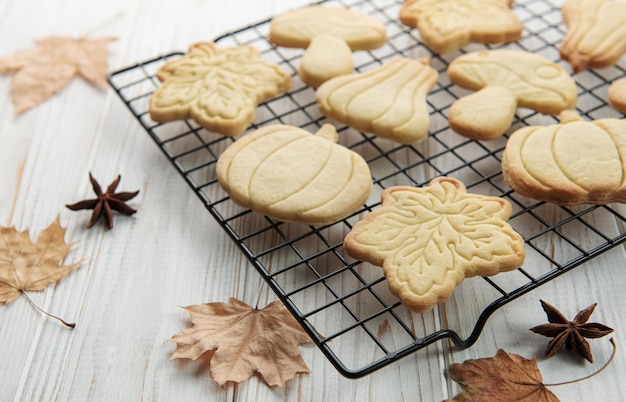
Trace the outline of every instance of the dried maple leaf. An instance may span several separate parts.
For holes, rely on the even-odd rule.
[[[597,304],[597,302],[580,311],[571,322],[556,308],[543,300],[540,300],[542,307],[546,313],[549,323],[533,327],[530,330],[536,333],[553,338],[549,343],[545,353],[546,357],[552,357],[564,347],[568,350],[577,352],[590,362],[594,362],[589,343],[583,338],[599,338],[607,335],[613,332],[613,329],[601,323],[587,323]]]
[[[0,59],[0,73],[12,73],[11,92],[16,114],[19,114],[43,102],[53,95],[61,91],[74,76],[78,75],[98,88],[106,88],[107,60],[107,53],[106,44],[116,39],[111,37],[95,38],[76,38],[57,36],[52,36],[36,40],[37,48],[20,51]]]
[[[191,318],[192,326],[173,336],[171,340],[177,343],[177,347],[171,358],[187,358],[195,360],[203,356],[210,360],[210,374],[221,386],[230,381],[240,383],[258,372],[270,386],[282,385],[299,373],[310,373],[299,352],[299,345],[312,342],[309,337],[279,301],[272,302],[260,310],[252,307],[232,297],[227,304],[218,302],[185,307]]]
[[[487,401],[554,402],[559,400],[543,383],[543,378],[537,366],[536,359],[530,360],[515,354],[510,354],[500,349],[494,357],[474,360],[468,360],[461,364],[452,364],[446,373],[462,387],[463,391],[449,401],[482,402]]]
[[[79,267],[82,262],[66,265],[60,265],[66,257],[74,243],[68,244],[64,242],[65,228],[61,227],[58,216],[55,221],[47,228],[41,232],[35,242],[31,242],[29,234],[25,231],[19,232],[14,228],[0,227],[0,303],[7,304],[11,302],[26,291],[41,291],[51,284],[58,281],[75,269]],[[73,324],[69,324],[61,320],[66,325],[73,328]],[[45,312],[44,313],[54,318],[59,319]]]

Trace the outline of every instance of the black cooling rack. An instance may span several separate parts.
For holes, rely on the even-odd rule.
[[[451,131],[447,123],[447,112],[452,102],[468,92],[451,84],[445,73],[448,64],[462,53],[488,48],[504,47],[534,52],[560,64],[569,72],[571,67],[559,58],[558,46],[566,31],[561,19],[560,5],[540,0],[517,0],[513,9],[524,25],[524,37],[515,43],[496,46],[468,45],[462,51],[441,55],[433,54],[419,42],[419,32],[400,25],[397,18],[402,1],[397,0],[329,0],[321,3],[352,8],[375,16],[387,24],[388,44],[373,52],[354,52],[356,70],[362,73],[398,56],[414,58],[431,55],[431,65],[440,72],[439,82],[427,98],[431,121],[429,138],[417,145],[403,146],[359,132],[324,118],[317,109],[313,90],[302,84],[295,73],[303,50],[275,48],[266,39],[269,28],[269,19],[230,33],[215,40],[219,46],[251,45],[260,50],[263,59],[276,63],[295,77],[292,91],[259,106],[256,119],[250,130],[269,124],[290,124],[315,132],[324,123],[335,124],[340,136],[339,142],[359,153],[368,161],[374,179],[374,190],[366,205],[352,216],[333,225],[322,227],[280,223],[234,205],[216,182],[215,165],[220,153],[236,139],[208,132],[191,120],[159,124],[150,119],[148,111],[149,98],[159,83],[154,74],[166,62],[184,53],[173,53],[149,60],[110,74],[109,82],[125,104],[211,213],[335,367],[345,376],[353,378],[365,375],[441,339],[448,338],[458,347],[467,348],[476,341],[491,314],[504,305],[626,240],[625,219],[616,206],[590,206],[560,207],[531,200],[513,192],[501,177],[500,162],[507,135],[498,140],[482,142],[469,140]],[[524,267],[489,278],[472,278],[464,281],[447,302],[424,314],[412,314],[390,294],[380,268],[351,259],[342,249],[343,237],[360,217],[379,206],[379,195],[384,188],[394,185],[422,186],[437,176],[451,176],[463,181],[471,192],[504,197],[515,207],[510,223],[525,237],[527,256]],[[610,82],[626,75],[623,63],[600,71],[586,71],[575,76],[579,89],[578,112],[586,119],[623,116],[606,105],[606,92]],[[520,108],[509,134],[522,126],[553,124],[558,120]]]

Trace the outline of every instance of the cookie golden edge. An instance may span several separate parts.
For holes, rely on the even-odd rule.
[[[626,78],[622,78],[610,84],[608,91],[608,101],[609,105],[615,109],[623,114],[626,114]]]
[[[529,174],[521,158],[520,152],[525,140],[537,130],[537,127],[524,127],[511,135],[507,141],[501,162],[501,168],[503,177],[506,182],[516,193],[534,200],[544,201],[559,205],[574,205],[585,199],[586,193],[582,188],[569,186],[568,188],[560,188],[555,192],[553,188],[545,185]]]
[[[605,205],[611,203],[626,203],[626,177],[620,188],[604,192],[596,191],[591,192],[573,183],[565,182],[558,186],[549,186],[539,181],[529,173],[521,157],[521,152],[527,138],[535,133],[542,126],[528,126],[515,131],[508,139],[502,156],[501,167],[503,178],[516,193],[534,200],[542,201],[561,206],[568,206],[585,204],[598,205]],[[561,114],[562,123],[577,117],[574,112],[566,111]],[[626,173],[626,165],[623,161],[622,171]]]

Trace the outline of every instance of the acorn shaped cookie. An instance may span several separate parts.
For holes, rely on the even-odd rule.
[[[235,203],[280,221],[302,223],[312,225],[324,225],[336,222],[348,216],[357,210],[365,203],[371,192],[372,180],[368,165],[360,155],[336,143],[338,136],[333,126],[325,125],[314,135],[298,127],[283,125],[271,125],[252,132],[234,143],[220,156],[216,168],[219,183]]]
[[[585,121],[572,111],[562,112],[560,124],[545,126],[530,126],[521,129],[512,134],[507,142],[502,159],[502,169],[505,180],[516,192],[531,198],[561,205],[590,204],[606,204],[612,202],[626,202],[626,163],[624,159],[626,152],[626,120],[612,119],[602,119],[589,122]]]

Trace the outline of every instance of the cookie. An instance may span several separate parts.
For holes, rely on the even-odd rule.
[[[411,144],[426,138],[429,128],[429,114],[426,102],[426,97],[438,80],[438,72],[429,65],[430,59],[424,58],[416,60],[405,58],[396,58],[377,68],[364,73],[340,76],[327,81],[317,89],[316,97],[320,110],[325,116],[350,126],[358,130],[371,133],[379,137],[387,138],[402,144]]]
[[[626,155],[626,120],[614,119],[603,119],[587,122],[572,111],[562,112],[560,123],[554,125],[525,127],[513,133],[508,140],[502,158],[502,172],[507,183],[519,194],[538,200],[561,205],[592,204],[606,204],[612,202],[626,202],[626,162],[623,156]]]
[[[626,0],[566,0],[562,8],[562,17],[569,30],[562,41],[559,50],[561,57],[570,63],[575,74],[589,68],[605,68],[615,65],[626,52]]]
[[[512,0],[405,0],[400,11],[399,18],[403,24],[419,30],[421,39],[426,46],[437,53],[454,52],[469,43],[480,43],[489,44],[511,42],[521,38],[522,32],[522,25],[517,17],[510,9]]]
[[[539,55],[528,52],[504,49],[471,52],[457,58],[448,66],[447,73],[453,83],[464,88],[477,91],[454,102],[449,111],[448,116],[450,127],[458,133],[475,140],[490,140],[500,137],[511,125],[518,107],[529,108],[544,114],[558,114],[565,109],[573,109],[576,104],[578,91],[574,79],[557,64]]]
[[[273,18],[270,24],[269,41],[278,46],[306,49],[300,61],[298,72],[303,82],[310,86],[316,88],[329,78],[352,73],[354,68],[352,57],[352,50],[371,50],[382,46],[386,40],[386,29],[384,24],[376,18],[354,10],[340,7],[330,7],[315,5],[291,11]]]
[[[342,75],[351,74],[354,70],[354,63],[352,57],[352,52],[348,45],[343,40],[327,34],[321,34],[313,38],[307,50],[302,56],[299,67],[297,71],[301,80],[310,87],[317,88],[324,82],[334,77]]]
[[[259,104],[288,90],[291,86],[291,76],[282,70],[276,65],[259,59],[259,51],[250,46],[219,48],[214,43],[197,43],[192,45],[186,55],[166,63],[157,71],[157,77],[162,83],[156,90],[150,99],[149,114],[154,121],[162,123],[191,118],[208,130],[228,136],[242,134],[254,120],[256,108]]]
[[[415,312],[425,312],[449,298],[455,288],[465,278],[479,275],[488,276],[515,269],[522,265],[525,257],[524,240],[507,222],[512,212],[512,205],[503,198],[467,193],[465,186],[458,180],[446,177],[432,179],[429,185],[421,188],[399,186],[387,188],[381,195],[382,206],[355,224],[344,240],[344,248],[351,257],[382,267],[390,290],[406,307]]]
[[[622,78],[610,84],[608,91],[608,103],[614,108],[620,112],[626,115],[626,78]]]
[[[372,191],[372,179],[368,165],[360,155],[336,143],[338,136],[334,126],[324,125],[315,136],[300,128],[286,125],[270,125],[249,133],[229,146],[218,159],[216,170],[219,183],[235,203],[280,221],[302,223],[312,225],[325,225],[339,221],[362,207]]]

